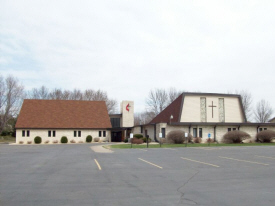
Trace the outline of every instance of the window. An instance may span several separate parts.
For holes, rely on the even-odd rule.
[[[193,137],[197,137],[197,128],[193,128]]]
[[[166,134],[165,129],[165,128],[161,128],[162,138],[165,138],[165,132]]]
[[[141,131],[141,135],[143,132],[143,126],[140,126]]]
[[[103,137],[106,137],[106,131],[103,131]]]
[[[22,130],[22,137],[25,137],[25,130]]]
[[[78,131],[78,137],[81,137],[81,131]]]
[[[57,136],[56,135],[56,131],[52,131],[53,133],[53,137]]]
[[[264,130],[267,130],[267,128],[264,128]]]
[[[111,123],[113,128],[120,127],[120,118],[111,118]]]
[[[231,131],[231,128],[228,128],[228,132]]]
[[[51,137],[51,131],[48,131],[48,137]]]
[[[100,130],[99,133],[99,137],[103,136],[102,135]]]
[[[235,129],[237,128],[233,128],[233,131],[237,130]]]
[[[77,131],[74,131],[74,137],[78,136],[77,135]]]
[[[30,135],[30,131],[28,129],[27,131],[27,137],[31,136]]]
[[[202,128],[199,128],[199,137],[203,138],[202,137]]]
[[[262,128],[259,128],[259,131],[262,131]]]

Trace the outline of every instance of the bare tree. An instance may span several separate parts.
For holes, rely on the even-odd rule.
[[[148,124],[155,116],[156,115],[152,112],[141,112],[139,113],[135,113],[134,118],[134,125],[139,125]]]
[[[168,94],[169,100],[168,104],[170,104],[183,93],[183,91],[179,91],[175,88],[171,87],[168,91]]]
[[[81,91],[82,90],[76,89],[75,89],[71,92],[70,97],[70,99],[73,100],[82,100],[83,99],[83,95]]]
[[[168,103],[168,97],[167,92],[163,89],[155,89],[150,91],[148,97],[146,101],[147,109],[149,112],[153,112],[156,115],[160,113],[160,112],[164,110]]]
[[[266,101],[262,99],[262,100],[257,103],[256,110],[254,112],[256,122],[258,122],[263,123],[268,122],[268,121],[271,117],[273,113],[273,109],[272,108],[267,101]]]
[[[4,81],[2,77],[0,77],[0,96],[1,94],[0,101],[0,133],[5,129],[9,120],[16,117],[21,107],[24,93],[24,87],[20,84],[19,83],[18,79],[12,76],[8,76]]]
[[[27,98],[32,99],[47,99],[49,98],[49,94],[48,89],[44,86],[39,87],[41,88],[33,88],[29,93],[28,91]]]
[[[63,93],[61,89],[58,89],[56,88],[52,90],[49,94],[49,99],[60,100],[64,99],[63,98]]]
[[[235,93],[236,94],[240,95],[241,97],[243,107],[245,115],[246,115],[247,120],[251,120],[252,116],[252,109],[251,105],[253,100],[252,101],[252,96],[250,92],[246,90],[239,90],[241,91],[236,90]]]

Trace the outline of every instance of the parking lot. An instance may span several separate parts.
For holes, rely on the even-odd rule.
[[[79,144],[71,145],[0,145],[0,206],[61,205],[155,205],[161,206],[174,205],[215,205],[219,206],[246,205],[259,205],[270,206],[275,204],[275,147],[269,146],[245,147],[176,148],[142,149],[112,149],[112,153],[99,153],[91,149],[92,144]]]

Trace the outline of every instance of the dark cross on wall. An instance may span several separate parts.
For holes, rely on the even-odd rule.
[[[212,107],[212,119],[213,117],[213,108],[217,106],[215,106],[214,107],[213,102],[212,100],[212,105],[208,106],[211,107]]]

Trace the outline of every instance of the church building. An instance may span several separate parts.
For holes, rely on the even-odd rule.
[[[93,136],[93,142],[95,138],[99,138],[100,141],[108,141],[119,142],[129,137],[134,124],[134,102],[130,101],[123,101],[121,104],[121,114],[108,114],[108,113],[105,101],[88,101],[66,100],[44,100],[26,99],[24,101],[15,126],[16,130],[16,143],[21,143],[25,144],[28,142],[33,142],[35,137],[39,135],[42,139],[42,143],[53,143],[57,141],[60,142],[61,136],[66,136],[68,139],[68,143],[73,140],[77,143],[81,142],[85,142],[88,135]]]
[[[251,123],[247,122],[240,95],[209,93],[183,93],[152,120],[149,124],[143,125],[135,126],[134,133],[140,133],[145,136],[148,135],[154,141],[159,141],[160,132],[164,138],[169,132],[175,130],[182,130],[189,133],[194,137],[201,137],[204,142],[207,140],[209,133],[212,139],[219,142],[222,140],[223,135],[227,133],[228,131],[239,130],[246,132],[253,138],[260,130],[275,130],[275,123]]]

